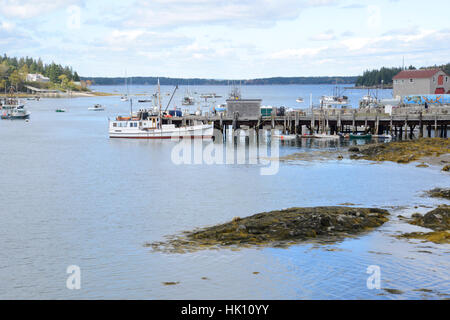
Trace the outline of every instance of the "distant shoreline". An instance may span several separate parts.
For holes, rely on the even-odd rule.
[[[214,85],[296,85],[316,85],[335,84],[344,85],[342,84],[352,85],[356,84],[357,76],[335,76],[333,77],[325,76],[323,77],[280,77],[240,80],[222,80],[199,78],[186,79],[182,78],[154,77],[101,77],[82,77],[79,79],[86,81],[88,80],[92,82],[92,85],[125,85],[126,78],[129,85],[156,85],[159,81],[161,85]]]

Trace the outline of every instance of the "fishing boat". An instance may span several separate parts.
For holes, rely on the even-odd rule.
[[[214,123],[212,122],[205,124],[201,122],[186,126],[177,126],[169,123],[170,117],[164,116],[161,105],[161,98],[159,80],[158,81],[158,88],[159,112],[154,112],[154,110],[141,109],[135,114],[133,114],[132,107],[132,103],[130,103],[130,116],[119,116],[114,120],[109,120],[109,138],[142,139],[160,139],[183,138],[188,138],[213,139]]]
[[[58,108],[60,109],[56,109],[55,112],[59,113],[63,113],[66,112],[66,109],[62,108]]]
[[[342,106],[348,104],[349,100],[348,97],[343,95],[340,91],[338,87],[336,81],[336,85],[332,96],[322,96],[320,100],[320,104],[325,108],[328,108],[336,106]]]
[[[193,105],[195,104],[195,100],[192,96],[188,95],[185,95],[182,100],[182,105],[186,105],[185,106],[189,105]]]
[[[25,105],[21,103],[21,101],[15,96],[15,92],[13,86],[10,89],[9,95],[1,104],[1,114],[0,118],[6,120],[6,119],[11,120],[25,120],[30,118],[31,113],[25,109]]]
[[[92,107],[89,107],[88,110],[93,111],[104,111],[105,109],[102,105],[98,104],[96,104]]]

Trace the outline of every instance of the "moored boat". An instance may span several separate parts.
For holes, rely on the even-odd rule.
[[[207,123],[195,123],[192,125],[179,126],[169,123],[171,117],[170,112],[168,115],[164,115],[161,109],[161,98],[159,82],[158,80],[158,89],[159,113],[152,110],[141,109],[135,114],[130,110],[130,116],[119,116],[114,120],[109,120],[109,138],[115,138],[138,139],[155,139],[188,138],[213,139],[214,127],[213,122]]]
[[[104,111],[105,109],[102,105],[98,104],[96,104],[92,107],[89,107],[88,110],[93,111]]]
[[[372,138],[372,134],[349,134],[349,138],[352,139],[370,139]]]

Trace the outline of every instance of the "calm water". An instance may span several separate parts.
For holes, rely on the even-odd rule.
[[[422,229],[404,223],[396,217],[400,214],[408,216],[415,212],[426,212],[431,209],[416,206],[433,206],[449,202],[422,197],[422,192],[438,186],[449,187],[450,177],[432,168],[417,168],[413,165],[373,164],[363,161],[301,161],[281,164],[277,175],[260,176],[261,165],[174,165],[170,158],[175,142],[111,140],[107,138],[107,118],[127,111],[130,105],[119,101],[118,97],[101,98],[49,99],[27,103],[32,115],[30,122],[0,121],[0,160],[2,164],[0,175],[2,194],[0,234],[0,298],[101,299],[107,298],[178,299],[344,299],[441,299],[450,295],[449,276],[450,246],[396,239],[395,234]],[[142,245],[146,242],[159,241],[185,230],[225,222],[236,216],[244,217],[258,212],[295,206],[337,205],[348,201],[362,206],[393,207],[391,221],[375,231],[331,245],[322,246],[311,243],[300,244],[286,249],[257,249],[206,251],[183,254],[155,253]],[[244,96],[262,97],[265,104],[282,105],[312,91],[320,95],[320,88],[309,86],[268,86],[244,88]],[[378,265],[381,269],[381,287],[402,290],[403,294],[393,295],[381,290],[369,290],[366,285],[368,265]],[[77,264],[81,269],[81,290],[67,290],[66,285],[66,267]],[[313,150],[320,146],[313,144],[300,146],[290,144],[281,146],[281,154]],[[91,112],[86,109],[95,103],[107,106],[107,112]],[[227,93],[227,87],[200,87],[206,92]],[[180,281],[177,286],[163,286],[164,281]],[[68,108],[68,113],[54,113],[57,107]],[[413,291],[421,288],[432,289],[432,293]],[[339,145],[331,145],[331,150],[340,149]]]

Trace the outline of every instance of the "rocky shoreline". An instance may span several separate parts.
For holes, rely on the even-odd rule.
[[[380,226],[388,221],[389,212],[383,209],[373,208],[366,208],[344,207],[329,207],[293,208],[256,214],[245,218],[235,218],[230,222],[197,230],[186,232],[182,235],[173,237],[167,241],[144,244],[156,251],[163,251],[179,253],[189,252],[198,250],[225,247],[286,246],[309,240],[324,240],[337,239],[359,234]]]

